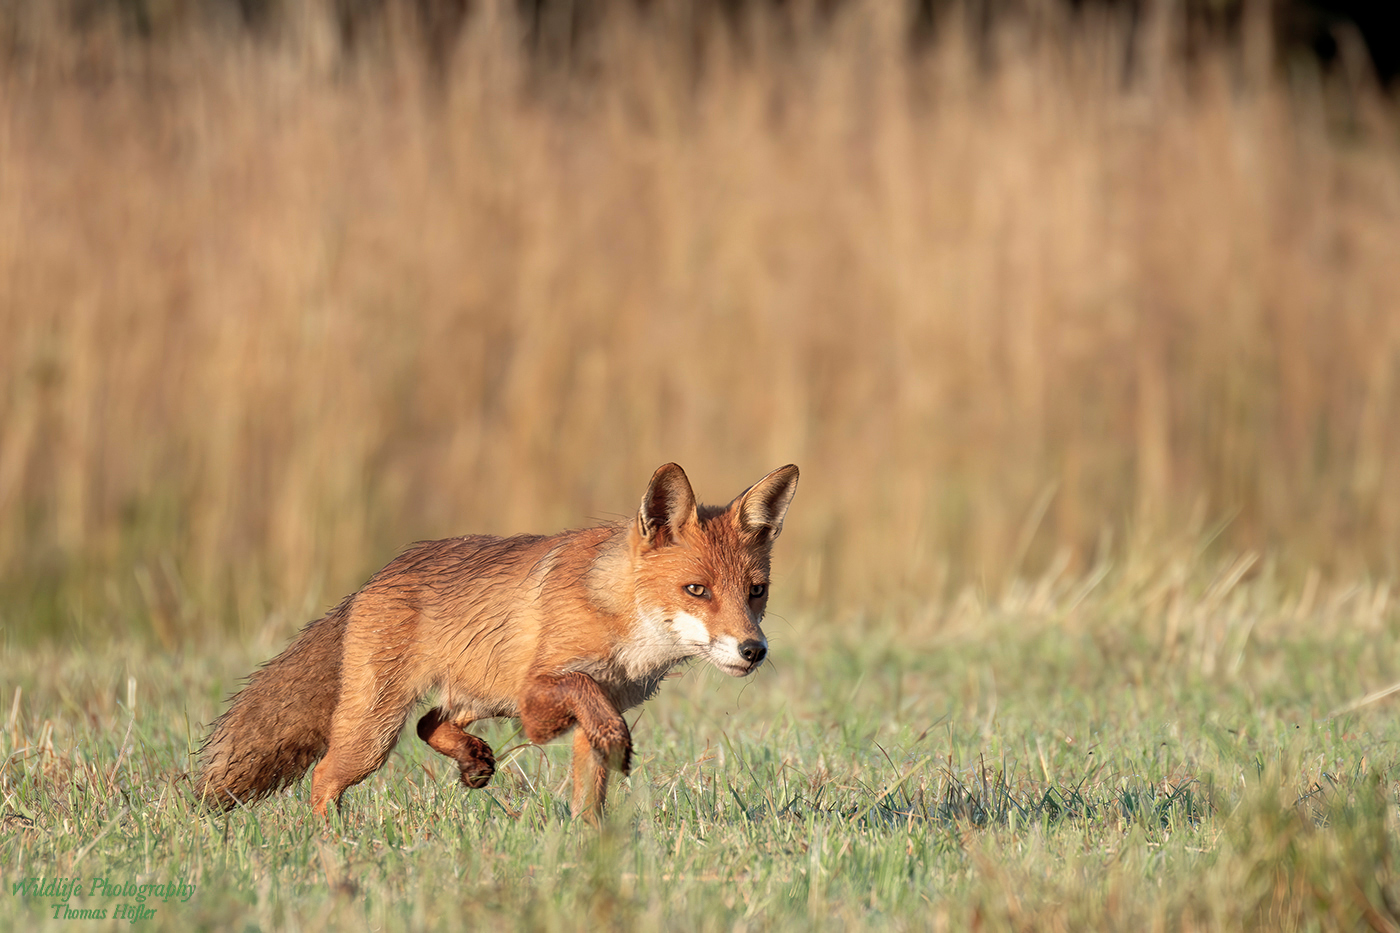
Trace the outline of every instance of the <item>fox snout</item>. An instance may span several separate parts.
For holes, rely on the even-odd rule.
[[[739,645],[738,650],[741,657],[753,667],[757,667],[766,658],[767,647],[765,642],[755,639],[749,639]]]
[[[679,612],[674,615],[670,621],[671,630],[682,644],[687,645],[693,656],[701,656],[726,673],[738,677],[747,676],[760,665],[766,657],[768,649],[766,640],[758,626],[747,626],[748,630],[743,640],[728,634],[713,634],[703,621],[691,613]]]
[[[737,677],[747,676],[759,667],[766,657],[768,649],[766,641],[760,633],[758,637],[745,639],[741,643],[731,636],[723,636],[712,641],[703,651],[708,660],[727,674]]]

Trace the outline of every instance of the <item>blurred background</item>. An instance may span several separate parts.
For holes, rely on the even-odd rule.
[[[280,639],[347,593],[410,541],[466,533],[548,532],[631,515],[655,466],[681,462],[703,500],[723,503],[777,465],[799,463],[803,479],[776,558],[775,610],[873,614],[942,602],[969,585],[990,593],[1018,578],[1077,574],[1132,553],[1259,553],[1286,575],[1394,575],[1400,516],[1400,125],[1390,82],[1396,61],[1368,6],[1277,0],[941,2],[722,0],[473,0],[10,0],[0,3],[0,613],[7,639],[144,634],[164,644],[267,629]]]

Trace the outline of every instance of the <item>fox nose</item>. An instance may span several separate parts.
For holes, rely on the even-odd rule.
[[[738,652],[743,659],[752,665],[758,665],[766,656],[767,648],[763,641],[752,639],[742,642],[738,647]]]

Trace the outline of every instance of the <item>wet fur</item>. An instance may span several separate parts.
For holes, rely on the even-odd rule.
[[[464,730],[476,719],[518,717],[530,741],[544,742],[574,729],[574,812],[594,816],[605,801],[608,770],[629,771],[633,745],[622,713],[654,695],[667,672],[689,657],[707,657],[736,677],[757,667],[766,648],[759,625],[768,594],[753,599],[751,586],[768,580],[770,553],[797,481],[795,466],[775,471],[725,508],[697,506],[683,471],[669,463],[655,473],[635,520],[545,536],[469,536],[414,544],[322,619],[310,623],[285,651],[258,670],[214,725],[201,751],[196,791],[208,804],[224,808],[257,800],[296,780],[317,761],[312,788],[313,808],[322,815],[352,786],[382,766],[419,698],[436,690],[440,703],[418,721],[418,736],[458,764],[464,786],[483,787],[496,767],[488,744]],[[679,613],[701,619],[711,641],[703,646],[672,624]],[[761,645],[756,662],[745,662],[731,645]],[[709,587],[704,600],[685,594],[684,587],[695,580]]]

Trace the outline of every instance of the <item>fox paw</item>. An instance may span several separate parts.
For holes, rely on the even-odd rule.
[[[486,786],[494,775],[496,764],[492,751],[486,742],[468,734],[466,739],[475,739],[475,742],[465,743],[468,747],[460,748],[456,759],[460,770],[460,779],[464,786],[473,789],[478,789]]]
[[[619,760],[609,759],[609,764],[625,776],[630,776],[632,760],[632,749],[630,743],[623,750]]]
[[[495,771],[495,764],[491,760],[482,762],[466,763],[459,762],[460,770],[460,779],[463,785],[470,789],[479,789],[485,787],[490,781]]]
[[[591,744],[604,759],[610,769],[618,771],[625,775],[630,775],[632,756],[632,745],[629,732],[625,723],[620,718],[614,722],[609,722],[600,727],[594,735],[590,736]]]

